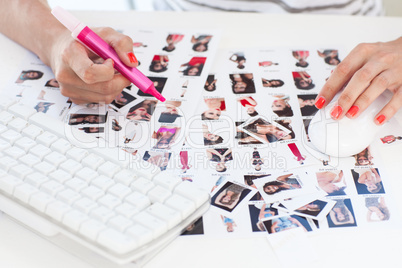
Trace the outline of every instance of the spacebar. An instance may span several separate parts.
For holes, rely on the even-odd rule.
[[[5,197],[0,194],[0,211],[2,211],[11,217],[17,220],[27,226],[37,231],[46,236],[53,236],[58,234],[59,230],[57,226],[43,218],[26,208],[12,201]]]

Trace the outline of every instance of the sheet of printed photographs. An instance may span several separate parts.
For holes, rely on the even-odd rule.
[[[198,108],[198,119],[191,122],[189,134],[181,153],[181,169],[176,171],[182,178],[199,184],[211,193],[211,209],[193,225],[188,228],[186,234],[200,234],[223,237],[261,235],[301,227],[307,231],[331,230],[349,227],[366,228],[397,226],[401,221],[392,199],[392,182],[378,156],[376,146],[390,146],[401,142],[401,127],[395,125],[393,133],[382,133],[375,143],[357,155],[342,159],[332,158],[313,149],[308,137],[308,124],[317,110],[314,106],[314,99],[333,70],[346,54],[341,49],[330,47],[285,48],[234,50],[219,51],[213,70],[205,81],[203,99]]]
[[[169,162],[175,163],[184,140],[184,126],[188,116],[194,114],[197,103],[202,93],[202,88],[212,65],[217,50],[221,32],[210,30],[149,30],[131,29],[126,26],[118,28],[133,39],[133,48],[139,63],[138,69],[153,81],[155,88],[167,99],[166,103],[158,102],[154,97],[139,90],[133,85],[124,89],[122,93],[109,105],[91,103],[84,105],[75,105],[67,98],[60,94],[59,85],[50,68],[46,66],[33,54],[29,53],[11,81],[6,94],[12,96],[42,112],[65,121],[71,127],[76,128],[97,138],[101,141],[99,146],[117,146],[129,153],[133,164],[140,168],[144,165],[164,170]],[[97,59],[95,63],[101,63],[103,59]]]

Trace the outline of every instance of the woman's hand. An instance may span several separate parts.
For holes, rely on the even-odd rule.
[[[331,112],[331,116],[335,119],[339,119],[346,115],[348,118],[355,118],[363,111],[380,95],[387,89],[394,93],[392,98],[386,106],[376,115],[374,120],[376,124],[381,125],[392,117],[402,105],[402,79],[400,74],[402,73],[402,37],[392,41],[383,43],[381,42],[360,44],[354,48],[348,56],[336,67],[316,99],[316,106],[320,109],[330,102],[335,95],[345,86],[343,91],[338,100],[336,105]]]
[[[78,104],[91,102],[102,103],[111,103],[114,99],[126,87],[132,83],[120,74],[115,72],[113,60],[109,59],[104,61],[77,41],[72,38],[70,32],[66,30],[64,33],[60,34],[53,44],[50,57],[50,64],[56,78],[60,85],[60,90],[63,95],[70,98],[73,102]],[[131,38],[115,31],[110,28],[95,28],[94,31],[104,40],[113,47],[125,65],[132,67],[136,67],[138,63],[133,53],[133,42]],[[99,64],[93,61],[99,59]]]

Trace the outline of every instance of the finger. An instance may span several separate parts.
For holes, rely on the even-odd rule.
[[[374,78],[371,83],[368,87],[356,100],[350,108],[345,108],[348,109],[346,115],[349,118],[354,118],[359,116],[369,105],[391,85],[390,82],[393,76],[391,71],[388,70],[381,73]]]
[[[393,116],[394,116],[397,111],[402,107],[402,86],[397,90],[396,90],[392,98],[376,116],[374,120],[374,121],[377,125],[381,125],[385,123],[387,121]]]
[[[132,83],[129,81],[120,74],[116,74],[112,80],[107,82],[98,83],[82,88],[78,88],[74,86],[68,85],[61,85],[60,88],[61,93],[65,96],[69,96],[73,101],[75,103],[79,104],[91,102],[102,103],[110,103],[121,93],[123,89]]]
[[[100,28],[98,32],[99,36],[103,39],[115,50],[119,57],[127,66],[134,67],[138,67],[138,61],[135,56],[133,50],[133,40],[129,37],[112,29],[113,28],[104,27],[106,28]]]
[[[351,78],[355,72],[363,66],[365,62],[365,52],[361,52],[360,46],[358,46],[349,53],[343,61],[339,63],[330,76],[317,96],[315,102],[316,108],[320,109],[326,106]]]
[[[112,60],[107,60],[102,64],[96,64],[89,58],[87,50],[83,46],[77,42],[73,42],[69,48],[64,58],[66,62],[82,81],[87,84],[92,84],[107,81],[112,79],[114,75],[114,71],[113,64]]]

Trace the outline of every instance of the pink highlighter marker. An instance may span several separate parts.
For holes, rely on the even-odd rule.
[[[89,49],[105,60],[109,58],[113,60],[114,64],[114,68],[135,85],[143,92],[152,95],[159,100],[163,102],[166,100],[155,88],[153,82],[136,68],[126,66],[120,59],[115,50],[102,39],[88,27],[82,23],[75,17],[73,15],[62,8],[57,6],[51,12],[65,27],[71,31],[74,38],[83,44]]]

